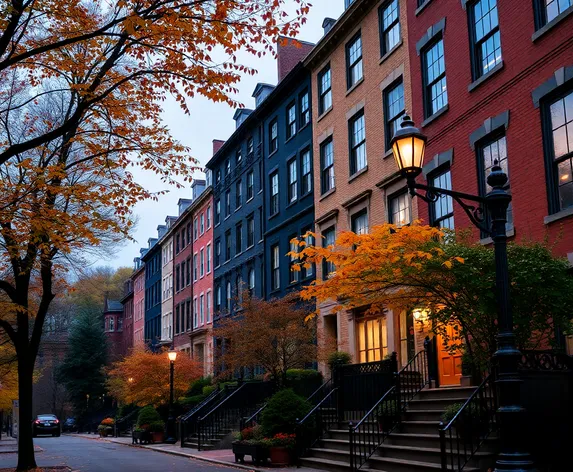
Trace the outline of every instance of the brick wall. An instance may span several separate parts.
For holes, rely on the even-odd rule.
[[[281,36],[278,41],[277,50],[278,82],[281,82],[295,66],[307,56],[314,46],[314,44]]]

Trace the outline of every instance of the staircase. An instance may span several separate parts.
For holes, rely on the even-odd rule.
[[[364,471],[407,472],[440,471],[453,469],[442,469],[439,429],[440,419],[447,406],[456,403],[464,403],[476,389],[475,387],[452,387],[454,388],[423,389],[409,401],[397,427],[390,432],[382,444],[377,447],[372,455],[360,469]],[[345,421],[329,429],[325,437],[321,438],[314,446],[306,451],[307,456],[301,459],[302,466],[338,472],[351,471],[349,422]],[[462,470],[466,472],[485,472],[494,459],[495,439],[487,439],[479,450]],[[361,425],[366,430],[378,430],[379,425],[372,421]],[[375,436],[367,434],[358,438],[371,437],[374,441]],[[353,446],[359,448],[366,445],[358,443]],[[377,444],[370,444],[373,448]]]

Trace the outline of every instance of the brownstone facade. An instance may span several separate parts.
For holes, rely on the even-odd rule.
[[[392,128],[391,118],[398,122],[401,115],[411,109],[408,48],[407,44],[406,1],[386,2],[367,0],[356,0],[335,23],[325,19],[326,34],[305,61],[312,74],[313,99],[314,169],[316,232],[324,238],[352,230],[359,232],[390,221],[394,223],[408,222],[416,218],[417,208],[405,191],[405,181],[397,176],[395,163],[388,145]],[[336,338],[337,350],[349,352],[356,363],[378,360],[396,350],[404,363],[408,358],[408,350],[414,351],[413,323],[406,316],[390,312],[379,318],[366,318],[358,312],[332,312],[330,305],[326,304],[320,308],[319,337],[321,344]],[[400,217],[393,209],[399,208],[397,195],[404,206]],[[330,69],[331,99],[327,98],[328,75]],[[327,169],[329,161],[333,161],[334,179]],[[358,58],[357,37],[361,44],[362,58]],[[318,277],[323,278],[323,267],[318,267]],[[395,99],[400,95],[401,84],[402,101]]]

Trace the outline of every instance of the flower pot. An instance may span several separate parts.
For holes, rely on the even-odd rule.
[[[151,434],[153,443],[162,443],[164,440],[164,432],[152,432]]]
[[[264,446],[256,444],[246,444],[239,442],[233,442],[232,445],[233,454],[235,455],[235,462],[238,463],[244,464],[244,458],[246,455],[250,455],[253,462],[258,466],[261,462],[265,463],[268,458],[269,454],[268,449]]]
[[[285,447],[269,447],[269,454],[272,464],[277,465],[289,465],[291,462],[291,454],[289,449]]]
[[[132,434],[132,443],[135,444],[149,444],[151,441],[151,433],[147,431],[134,431]]]

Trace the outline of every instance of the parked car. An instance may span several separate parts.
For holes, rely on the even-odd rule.
[[[37,416],[33,423],[33,436],[35,437],[40,434],[50,434],[59,437],[61,430],[60,422],[56,416],[52,414],[42,414]]]
[[[67,418],[62,425],[62,431],[65,432],[77,432],[78,428],[76,423],[75,418]]]

